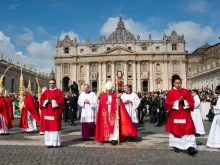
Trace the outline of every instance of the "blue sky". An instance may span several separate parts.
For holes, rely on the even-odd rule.
[[[163,33],[170,34],[171,30],[176,30],[180,35],[184,34],[187,42],[187,50],[192,51],[206,42],[213,44],[219,42],[220,32],[219,18],[220,12],[220,0],[214,0],[210,1],[206,0],[156,0],[111,0],[107,1],[101,0],[52,0],[8,0],[6,1],[0,0],[0,50],[6,60],[10,55],[14,62],[19,61],[25,63],[29,66],[49,72],[53,66],[54,62],[53,57],[55,54],[55,43],[57,38],[62,38],[66,33],[72,37],[76,36],[82,43],[89,35],[92,41],[97,41],[100,35],[109,35],[116,27],[119,15],[122,15],[123,19],[128,30],[135,34],[140,34],[141,39],[146,39],[150,32],[153,39],[161,39]]]

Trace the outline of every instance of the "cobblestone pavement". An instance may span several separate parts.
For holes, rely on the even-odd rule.
[[[82,142],[81,131],[81,124],[76,122],[77,126],[71,126],[70,123],[63,123],[62,138],[61,148],[56,148],[48,149],[44,146],[43,137],[37,133],[31,134],[26,134],[22,133],[20,128],[18,128],[19,120],[18,118],[13,122],[14,126],[10,135],[0,135],[0,164],[111,164],[183,164],[188,164],[186,163],[195,164],[218,164],[220,160],[219,153],[220,155],[220,149],[212,149],[205,146],[211,123],[205,121],[204,124],[207,135],[196,139],[204,144],[199,146],[199,154],[193,157],[189,156],[185,152],[175,153],[172,149],[168,147],[168,135],[165,131],[165,126],[157,127],[153,124],[148,123],[146,117],[146,123],[142,126],[138,126],[139,136],[135,142],[126,142],[119,144],[121,145],[113,146],[108,143],[100,143],[94,142],[92,138],[86,142]]]

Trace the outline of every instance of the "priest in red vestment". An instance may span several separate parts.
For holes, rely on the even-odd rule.
[[[108,81],[105,86],[106,91],[107,92],[101,95],[99,105],[97,118],[96,123],[96,129],[95,140],[101,142],[111,142],[111,144],[116,145],[119,138],[121,141],[124,137],[131,136],[135,136],[139,135],[131,120],[123,102],[120,99],[118,108],[119,110],[119,121],[117,117],[116,106],[116,101],[117,95],[114,93],[112,93],[113,85],[110,81]]]
[[[8,112],[7,104],[6,100],[4,96],[5,89],[0,87],[0,134],[7,135],[9,134],[9,129],[13,128],[12,127],[12,124],[11,119]]]
[[[8,112],[11,120],[14,120],[13,106],[12,101],[9,95],[7,90],[5,90],[5,100],[6,98]]]
[[[188,150],[189,155],[193,155],[197,153],[197,148],[196,141],[195,137],[196,131],[193,120],[192,121],[191,113],[194,109],[194,100],[191,94],[187,89],[181,88],[181,84],[182,82],[181,78],[177,75],[173,75],[172,77],[172,81],[173,89],[170,90],[167,95],[165,103],[166,103],[166,108],[169,114],[169,117],[166,126],[166,131],[171,134],[169,135],[170,141],[169,145],[170,147],[174,147],[174,151],[178,153],[179,149],[184,150]]]
[[[23,107],[21,112],[20,125],[19,127],[25,130],[25,132],[30,133],[31,133],[38,130],[37,129],[36,123],[39,124],[40,122],[39,114],[38,113],[33,96],[29,93],[29,89],[27,87],[24,92],[25,98],[24,102],[23,103]]]
[[[62,110],[64,106],[64,96],[61,90],[57,89],[56,86],[56,81],[55,79],[51,79],[49,82],[49,84],[50,88],[44,91],[44,92],[41,96],[40,103],[40,107],[44,115],[44,127],[45,131],[44,135],[45,145],[49,148],[56,147],[60,146],[61,136],[61,122]]]

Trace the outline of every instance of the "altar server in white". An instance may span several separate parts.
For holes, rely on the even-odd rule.
[[[131,86],[129,85],[125,85],[124,88],[125,93],[123,94],[122,94],[121,98],[123,102],[125,105],[127,111],[132,121],[132,122],[136,128],[136,123],[138,123],[137,114],[136,115],[136,110],[138,107],[140,103],[140,101],[139,97],[135,93],[131,91]]]
[[[195,103],[194,104],[194,111],[191,111],[191,115],[196,129],[196,134],[197,136],[204,135],[205,135],[205,132],[203,123],[201,113],[199,108],[200,106],[200,99],[198,95],[198,93],[199,95],[198,90],[194,89],[193,91],[192,89],[192,95],[194,99]]]
[[[97,98],[94,92],[91,92],[88,84],[85,84],[84,87],[84,92],[81,93],[78,100],[78,104],[82,107],[81,117],[82,127],[82,136],[84,141],[88,140],[88,138],[96,136],[95,135],[96,126],[95,124],[96,120],[97,108]]]
[[[207,143],[207,146],[213,148],[220,148],[220,86],[217,86],[215,92],[215,93],[219,95],[218,98],[216,106],[213,106],[214,114],[215,114],[211,127]]]

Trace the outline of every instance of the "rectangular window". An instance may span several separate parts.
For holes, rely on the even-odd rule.
[[[177,44],[172,44],[172,49],[173,51],[177,50]]]
[[[156,51],[159,51],[160,49],[160,47],[158,45],[156,48]]]
[[[111,78],[111,76],[106,76],[109,78]]]
[[[67,47],[65,48],[64,49],[64,53],[67,54],[69,53],[69,48]]]
[[[128,47],[129,50],[131,50],[131,47]]]
[[[145,45],[143,48],[142,46],[142,51],[147,51],[147,47]]]
[[[80,53],[84,53],[84,49],[80,49]]]
[[[109,47],[107,47],[107,51],[108,51],[112,48]]]
[[[97,52],[97,49],[96,48],[92,48],[92,52]]]

